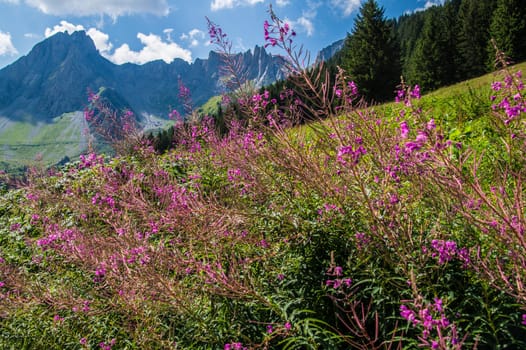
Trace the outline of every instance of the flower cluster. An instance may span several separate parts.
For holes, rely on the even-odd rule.
[[[353,147],[352,145],[341,146],[338,150],[337,155],[337,162],[344,166],[348,164],[348,160],[350,160],[352,165],[356,165],[359,161],[367,152],[367,151],[363,145],[363,142],[361,138],[358,138],[355,140],[356,146]]]
[[[504,85],[502,81],[493,82],[491,87],[495,94],[491,96],[491,100],[495,103],[492,106],[493,111],[498,112],[503,112],[505,117],[504,122],[507,125],[517,118],[522,113],[526,113],[526,103],[524,99],[524,84],[522,80],[522,75],[521,71],[516,72],[518,73],[506,75],[504,79]],[[498,95],[502,96],[499,99]]]
[[[296,32],[290,28],[289,23],[284,23],[279,20],[274,20],[274,23],[272,24],[265,20],[264,25],[264,39],[266,43],[265,47],[278,45],[280,43],[286,43],[284,42],[292,43],[292,38],[296,36]]]
[[[412,90],[411,87],[405,87],[403,84],[400,89],[396,91],[395,102],[398,103],[403,102],[407,107],[411,106],[411,100],[414,99],[419,99],[421,98],[421,94],[419,85],[415,85]]]
[[[240,342],[232,342],[224,345],[224,350],[248,350],[248,348],[243,346],[244,345]]]
[[[81,169],[90,168],[96,165],[102,165],[104,162],[104,157],[100,155],[94,154],[96,153],[90,153],[86,155],[80,155],[79,160],[80,158],[80,161],[78,165],[78,169],[81,170]]]
[[[227,35],[223,31],[221,27],[214,23],[209,19],[207,17],[208,27],[208,32],[210,39],[210,43],[213,44],[220,44],[224,43],[225,40],[227,40]]]
[[[420,338],[421,342],[420,346],[424,347],[428,347],[432,349],[461,349],[462,342],[458,337],[456,326],[446,317],[442,299],[435,297],[432,303],[425,304],[418,300],[413,303],[414,308],[410,308],[405,304],[400,305],[400,315],[416,328],[421,329],[422,333]]]
[[[116,339],[112,339],[112,340],[108,342],[109,343],[103,342],[99,343],[99,346],[101,350],[111,350],[112,346],[116,344]]]
[[[469,265],[470,261],[469,251],[465,248],[458,248],[456,242],[450,240],[446,241],[442,240],[438,240],[434,239],[436,240],[432,240],[430,249],[423,247],[422,249],[424,253],[430,252],[431,256],[434,258],[438,258],[439,265],[442,265],[454,259],[457,259],[462,262],[465,268]]]
[[[340,290],[346,288],[350,288],[352,284],[352,278],[343,278],[343,268],[340,266],[333,266],[329,268],[326,274],[332,278],[325,280],[325,286],[334,290]]]

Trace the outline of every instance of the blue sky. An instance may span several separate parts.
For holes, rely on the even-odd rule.
[[[198,58],[206,58],[210,49],[205,15],[222,27],[233,43],[235,51],[245,51],[255,46],[264,44],[262,24],[268,17],[267,11],[270,3],[278,16],[290,23],[298,34],[297,42],[315,55],[319,50],[342,38],[352,30],[353,21],[362,0],[174,0],[0,0],[0,69],[27,54],[35,44],[59,31],[85,30],[92,38],[101,54],[116,64],[130,62],[140,64],[159,59],[169,62],[178,57],[190,62]],[[389,18],[401,16],[404,12],[419,10],[440,2],[442,0],[378,0]]]

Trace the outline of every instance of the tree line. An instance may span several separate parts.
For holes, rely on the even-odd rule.
[[[380,6],[376,0],[367,0],[362,5],[351,30],[347,35],[342,49],[322,65],[316,65],[308,69],[314,75],[318,74],[320,69],[329,70],[328,76],[334,77],[340,66],[345,70],[350,80],[354,81],[359,88],[360,96],[369,102],[381,102],[393,99],[394,93],[402,78],[405,83],[412,85],[418,84],[424,93],[451,84],[485,74],[495,69],[495,46],[506,54],[511,62],[519,62],[526,59],[526,0],[447,0],[441,5],[433,6],[425,10],[403,15],[396,19],[385,18],[384,8]],[[262,88],[259,93],[268,92],[271,98],[281,102],[280,95],[285,90],[297,90],[293,75],[286,79]],[[174,140],[173,128],[148,137],[157,150],[162,152],[172,147]],[[217,111],[212,117],[225,129],[224,116],[240,110],[234,100],[228,107],[218,105]],[[312,108],[305,108],[305,120],[309,120],[309,111],[316,110]],[[307,104],[314,100],[304,95],[302,101]]]
[[[430,7],[426,10],[400,16],[398,19],[385,19],[384,10],[375,0],[368,0],[361,7],[351,32],[347,36],[344,47],[334,58],[331,63],[339,65],[348,71],[350,77],[358,83],[363,94],[370,99],[380,101],[391,99],[393,95],[393,90],[402,75],[408,84],[419,84],[424,92],[453,83],[481,75],[494,69],[495,51],[492,38],[498,48],[504,52],[512,62],[519,62],[526,59],[526,0],[446,0],[443,5]]]

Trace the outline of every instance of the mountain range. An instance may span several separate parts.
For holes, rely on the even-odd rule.
[[[37,158],[50,165],[65,159],[74,158],[86,150],[91,141],[85,132],[89,127],[84,119],[82,112],[88,104],[88,92],[103,92],[105,100],[116,109],[131,109],[145,128],[158,128],[166,124],[169,112],[175,108],[182,114],[184,101],[179,97],[179,88],[181,83],[189,89],[194,108],[203,105],[211,98],[225,91],[224,81],[221,71],[224,62],[222,55],[211,50],[207,59],[196,59],[192,64],[177,58],[169,64],[161,60],[150,62],[142,65],[132,64],[115,65],[100,54],[91,38],[83,30],[71,33],[58,33],[37,44],[28,54],[0,70],[0,170],[15,167],[23,167]],[[283,57],[269,54],[263,47],[257,46],[253,49],[235,55],[235,62],[241,62],[240,69],[246,78],[254,82],[256,86],[265,86],[285,77]],[[335,43],[318,54],[318,59],[327,59],[341,47],[342,43]]]
[[[206,102],[209,98],[222,92],[220,68],[222,61],[220,54],[211,50],[208,59],[196,59],[192,64],[177,58],[169,64],[161,60],[150,62],[142,65],[130,64],[116,65],[101,56],[90,37],[83,31],[78,31],[71,34],[58,33],[36,45],[30,53],[0,71],[0,116],[13,120],[27,120],[48,121],[62,114],[82,110],[87,103],[88,90],[96,92],[101,88],[111,89],[131,106],[134,111],[140,115],[153,115],[166,118],[170,108],[177,108],[182,105],[178,95],[180,81],[191,91],[193,103],[198,106]],[[259,85],[264,85],[285,77],[282,69],[283,59],[277,56],[270,55],[264,48],[256,46],[253,50],[237,54],[240,58],[248,79],[255,81]]]

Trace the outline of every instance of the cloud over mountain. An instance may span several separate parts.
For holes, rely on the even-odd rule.
[[[11,39],[11,34],[0,31],[0,56],[3,55],[14,55],[19,54],[17,50],[14,46]]]
[[[98,51],[106,58],[116,64],[132,63],[141,64],[157,60],[162,60],[170,64],[175,58],[180,58],[188,62],[192,62],[192,56],[191,52],[172,41],[170,36],[165,40],[159,36],[151,33],[147,35],[143,33],[138,33],[137,37],[143,46],[140,50],[136,51],[132,50],[128,44],[123,44],[117,48],[112,52],[114,45],[111,43],[109,35],[93,27],[86,31],[87,35],[91,37]],[[70,34],[76,31],[81,31],[86,30],[84,26],[70,23],[64,20],[52,28],[46,28],[45,33],[46,38],[60,32],[65,32]],[[194,36],[198,34],[193,31],[189,34]]]

